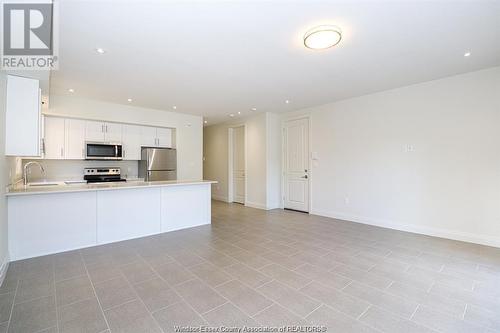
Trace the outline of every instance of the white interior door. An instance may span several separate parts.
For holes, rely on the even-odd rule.
[[[284,208],[292,209],[307,212],[309,211],[309,123],[308,119],[298,119],[285,122],[284,135]]]
[[[245,139],[244,126],[240,127],[233,128],[233,201],[238,203],[245,204],[245,152],[244,148],[245,144]]]

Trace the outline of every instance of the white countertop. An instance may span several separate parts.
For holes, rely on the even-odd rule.
[[[72,192],[95,191],[127,189],[139,188],[158,187],[192,185],[209,184],[217,183],[217,181],[203,180],[194,181],[190,180],[160,181],[147,182],[140,180],[130,180],[132,181],[121,182],[99,183],[94,183],[90,184],[77,182],[69,184],[67,184],[63,181],[54,182],[48,181],[47,183],[53,184],[56,183],[56,185],[50,185],[24,186],[23,184],[19,184],[9,187],[6,196],[33,195],[38,194],[61,193]]]

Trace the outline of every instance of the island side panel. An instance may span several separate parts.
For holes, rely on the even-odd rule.
[[[159,233],[161,232],[160,206],[161,188],[149,188],[141,189],[135,188],[133,189],[122,189],[103,191],[97,191],[97,243],[102,244],[141,237]]]
[[[81,192],[77,193],[68,193],[19,196],[8,197],[8,215],[9,253],[11,261],[71,250],[96,245],[96,192]]]
[[[161,231],[165,232],[203,225],[211,223],[211,184],[195,184],[197,185],[175,186],[162,188],[161,193]]]

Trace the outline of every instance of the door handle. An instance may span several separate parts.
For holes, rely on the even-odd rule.
[[[308,176],[306,175],[305,175],[300,178],[308,179]]]

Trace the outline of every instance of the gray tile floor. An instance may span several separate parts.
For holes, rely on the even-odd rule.
[[[0,288],[0,332],[173,332],[175,326],[221,325],[234,326],[324,325],[332,332],[500,332],[500,249],[492,248],[374,227],[298,213],[278,210],[267,212],[237,205],[213,202],[213,225],[11,263],[5,282]]]

